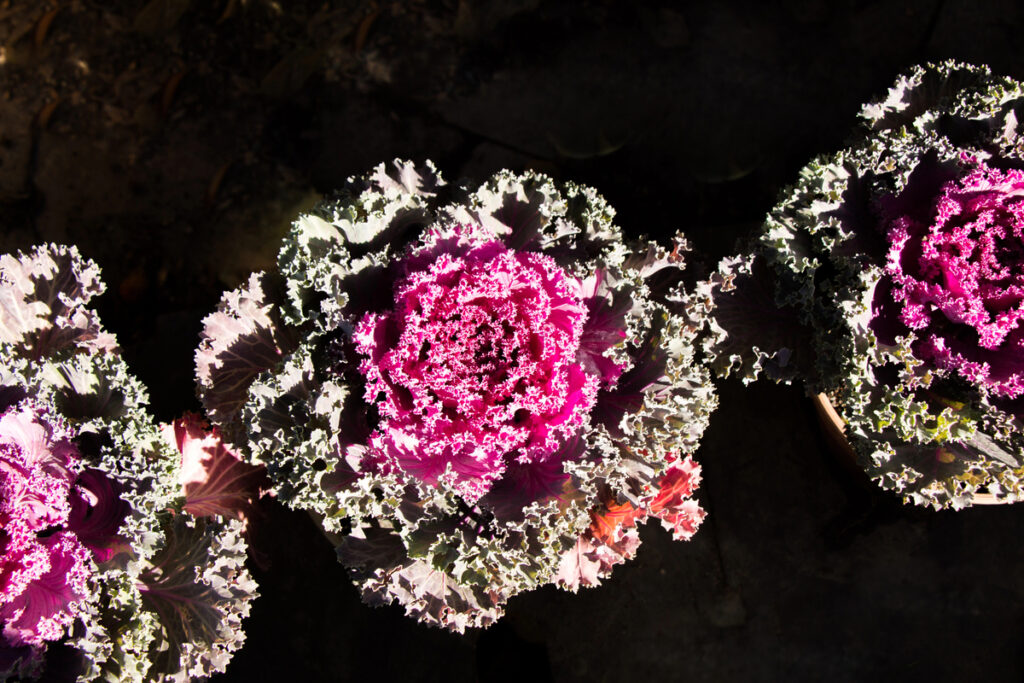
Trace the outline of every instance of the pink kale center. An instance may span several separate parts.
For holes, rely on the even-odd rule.
[[[922,340],[916,352],[941,367],[955,370],[971,381],[988,386],[998,394],[1013,397],[1024,392],[1024,206],[1024,173],[1017,170],[998,170],[981,164],[963,177],[945,184],[936,200],[933,223],[928,227],[906,216],[894,220],[889,229],[890,247],[886,272],[892,277],[894,298],[901,306],[900,319],[909,329],[918,330]]]
[[[4,638],[9,644],[40,646],[46,641],[60,639],[75,617],[75,603],[87,595],[87,583],[90,572],[89,551],[67,527],[72,511],[72,488],[77,475],[79,454],[66,433],[46,420],[44,414],[29,403],[23,403],[0,415],[0,568],[0,616]]]
[[[357,325],[355,337],[358,350],[365,358],[359,368],[366,378],[366,399],[376,403],[382,420],[370,444],[409,475],[435,484],[446,471],[459,492],[472,501],[483,495],[511,462],[526,464],[543,461],[582,425],[595,399],[599,381],[576,361],[587,310],[579,295],[579,282],[567,275],[550,257],[535,253],[510,251],[496,241],[455,254],[442,253],[427,268],[410,272],[396,287],[392,312],[366,315]]]

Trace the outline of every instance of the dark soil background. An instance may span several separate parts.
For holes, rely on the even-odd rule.
[[[949,58],[988,64],[996,71],[1024,80],[1024,5],[1013,0],[806,0],[693,2],[413,0],[0,0],[0,252],[48,240],[74,244],[102,266],[109,288],[98,306],[164,421],[197,406],[191,362],[202,318],[251,271],[270,267],[291,218],[352,175],[397,156],[435,161],[448,179],[483,179],[501,167],[535,169],[596,186],[612,203],[627,234],[661,237],[684,228],[699,251],[694,267],[713,263],[758,225],[779,191],[812,156],[841,147],[863,102],[884,92],[900,71],[917,62]],[[705,470],[699,498],[711,515],[693,542],[677,543],[649,524],[639,556],[600,587],[571,594],[548,588],[512,599],[505,619],[488,631],[457,636],[419,626],[395,608],[365,608],[312,521],[268,501],[256,535],[266,565],[253,567],[263,593],[247,622],[248,642],[219,681],[707,681],[1024,680],[1024,505],[937,513],[905,506],[843,469],[826,448],[809,402],[798,389],[728,381],[698,456]]]

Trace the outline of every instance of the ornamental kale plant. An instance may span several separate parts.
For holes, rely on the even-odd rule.
[[[1022,497],[1024,390],[1024,138],[1019,121],[1024,109],[1022,84],[974,66],[950,62],[916,68],[900,78],[884,100],[864,106],[858,140],[847,149],[811,162],[769,215],[752,253],[723,263],[718,276],[716,336],[707,345],[721,372],[740,371],[749,380],[761,373],[779,380],[801,379],[811,393],[824,392],[838,408],[861,464],[883,487],[901,491],[906,500],[937,507],[959,508],[985,500],[1016,501]]]
[[[491,624],[510,596],[551,582],[569,589],[596,584],[617,564],[633,556],[639,543],[635,523],[654,515],[681,540],[692,536],[705,514],[691,497],[699,481],[699,467],[690,457],[716,403],[708,372],[695,361],[695,335],[707,316],[709,300],[686,293],[683,280],[684,239],[678,235],[671,248],[624,241],[609,205],[589,187],[556,183],[541,174],[500,172],[478,189],[448,188],[433,166],[397,161],[359,179],[296,221],[279,255],[277,272],[253,275],[247,284],[225,295],[217,311],[208,317],[196,359],[200,397],[213,421],[256,463],[266,465],[273,489],[284,503],[314,514],[337,547],[338,556],[370,604],[398,602],[421,621],[457,631]]]
[[[114,337],[104,331],[88,302],[104,290],[97,267],[72,248],[50,245],[25,253],[0,256],[0,618],[0,679],[183,681],[221,671],[243,640],[240,621],[247,613],[256,588],[244,566],[246,554],[242,521],[208,516],[211,509],[195,500],[195,482],[210,483],[217,468],[182,462],[182,455],[165,443],[146,409],[147,395],[120,358]]]

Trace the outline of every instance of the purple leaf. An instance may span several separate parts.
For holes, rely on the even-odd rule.
[[[103,472],[93,469],[87,469],[80,474],[71,493],[71,509],[67,524],[67,528],[74,533],[85,546],[91,550],[97,563],[108,562],[113,556],[126,549],[124,539],[118,536],[120,528],[130,510],[130,506],[120,497],[124,487],[111,479]]]
[[[181,467],[179,475],[185,496],[184,511],[196,517],[220,516],[244,519],[250,515],[266,481],[265,468],[253,466],[243,462],[222,439],[216,427],[209,431],[197,415],[188,413],[173,422],[162,426],[163,438],[181,454]]]

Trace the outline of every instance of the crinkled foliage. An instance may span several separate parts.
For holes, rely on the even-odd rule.
[[[115,339],[103,330],[88,302],[104,290],[96,265],[81,258],[76,249],[47,244],[26,254],[0,256],[0,505],[0,624],[0,679],[107,680],[140,681],[185,680],[223,670],[228,654],[243,642],[239,621],[255,592],[242,566],[245,545],[239,539],[240,522],[212,519],[192,522],[182,515],[189,487],[182,477],[181,456],[165,443],[147,411],[147,394],[118,355]],[[164,608],[157,595],[185,598],[203,618],[203,629]],[[45,658],[48,647],[64,648],[68,656]]]
[[[117,348],[113,336],[103,331],[96,315],[88,306],[91,299],[105,290],[95,263],[82,259],[74,247],[48,245],[39,247],[27,254],[0,256],[0,343],[12,345],[19,354],[32,358],[48,356],[70,347],[101,353]]]
[[[680,235],[669,248],[646,242],[625,243],[609,205],[589,187],[556,183],[541,174],[500,172],[478,189],[448,187],[432,166],[397,161],[351,181],[341,192],[295,222],[273,273],[258,274],[225,298],[207,321],[196,359],[200,395],[209,414],[255,463],[266,465],[274,491],[288,505],[310,511],[323,525],[368,603],[399,602],[419,620],[458,631],[494,622],[511,595],[551,582],[574,589],[606,575],[615,561],[596,567],[570,559],[581,541],[623,557],[621,542],[591,535],[592,516],[609,505],[629,505],[660,517],[681,539],[689,536],[704,515],[675,475],[682,457],[694,451],[716,401],[708,374],[695,359],[695,336],[708,314],[709,299],[684,290],[683,255],[688,247]],[[696,485],[692,469],[683,478]]]
[[[748,380],[762,372],[779,380],[801,379],[810,393],[826,392],[840,410],[862,465],[882,486],[900,491],[906,500],[939,508],[969,506],[981,492],[1009,502],[1021,498],[1024,450],[1021,420],[1024,295],[1024,140],[1019,122],[1024,106],[1024,85],[992,74],[985,68],[948,62],[918,67],[901,76],[885,98],[863,107],[860,140],[850,147],[811,162],[769,215],[748,257],[724,262],[708,295],[732,315],[720,316],[708,347],[721,371],[740,369]],[[742,310],[758,316],[762,330],[744,327]]]
[[[591,525],[570,550],[562,556],[557,576],[558,584],[574,591],[580,587],[599,585],[601,576],[606,576],[612,566],[620,564],[633,557],[639,544],[636,526],[650,515],[660,519],[663,526],[677,540],[690,540],[707,514],[691,497],[700,482],[700,467],[688,456],[679,462],[672,462],[654,487],[636,501],[617,502],[608,491],[606,501],[591,510]]]

